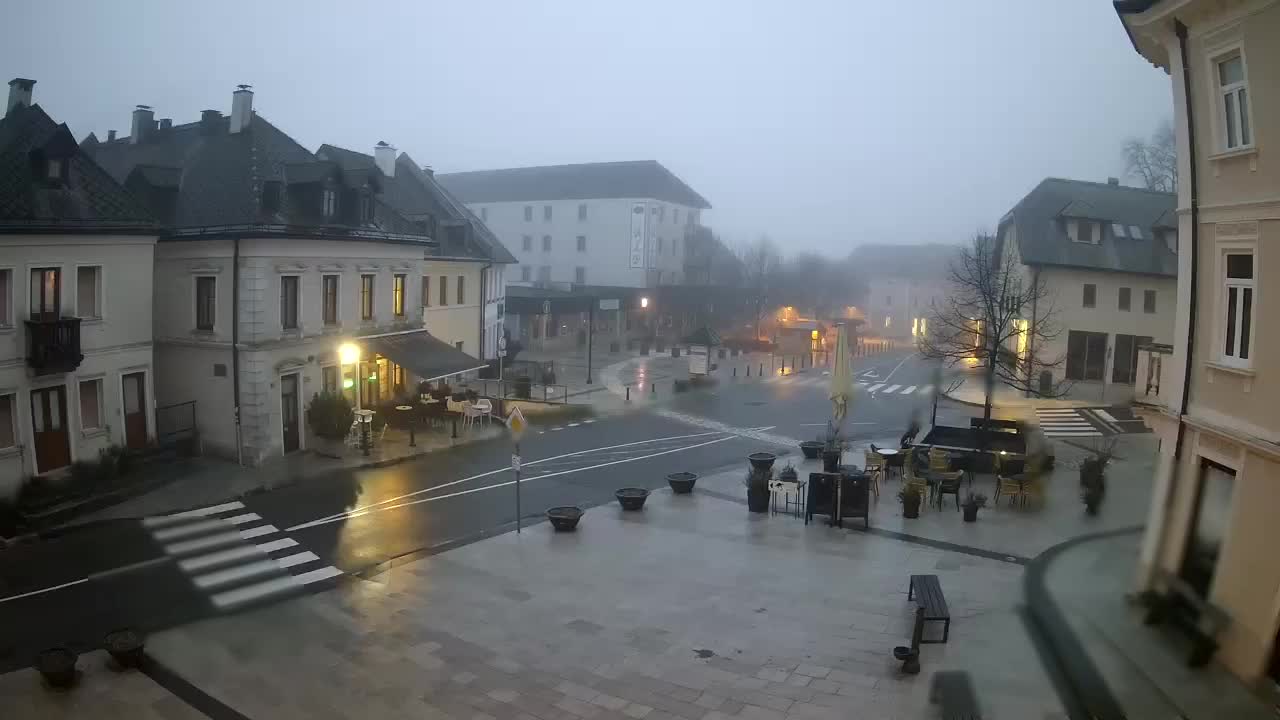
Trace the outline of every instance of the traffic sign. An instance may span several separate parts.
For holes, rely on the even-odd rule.
[[[498,346],[499,350],[506,350],[507,346],[507,340],[505,335],[499,337],[498,342]]]
[[[518,454],[512,454],[511,459],[511,467],[513,471],[519,472],[521,468],[521,456]]]
[[[612,310],[619,310],[619,300],[615,298],[613,299],[603,299],[599,300],[599,309],[603,311]]]
[[[513,407],[512,412],[507,416],[506,424],[513,435],[518,439],[521,437],[527,428],[527,421],[523,415],[518,405]]]
[[[545,315],[550,314],[551,305],[549,300],[544,300],[542,307],[543,312],[541,312]]]

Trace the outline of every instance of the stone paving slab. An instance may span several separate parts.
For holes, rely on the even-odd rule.
[[[80,657],[78,665],[81,674],[78,685],[73,690],[46,690],[37,671],[31,669],[0,675],[0,718],[7,720],[53,720],[61,718],[92,718],[99,720],[205,720],[204,716],[156,684],[144,674],[136,671],[121,672],[109,667],[107,653],[101,651]]]
[[[968,669],[989,718],[1062,718],[1061,711],[1014,610],[1020,599],[1021,566],[749,513],[740,505],[706,495],[674,496],[665,491],[652,495],[643,513],[623,513],[613,505],[589,510],[576,534],[555,534],[544,524],[461,547],[319,595],[237,616],[209,620],[151,638],[149,649],[158,660],[206,692],[251,718],[353,718],[414,716],[450,720],[818,720],[927,717],[928,674],[939,669]],[[912,609],[906,598],[907,576],[917,571],[939,574],[954,616],[949,644],[924,645],[924,674],[901,677],[889,651],[907,640]]]

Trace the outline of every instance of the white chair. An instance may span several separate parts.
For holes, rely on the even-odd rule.
[[[460,404],[464,422],[464,430],[469,431],[482,414],[479,408],[470,401],[464,401]]]
[[[492,418],[493,407],[489,398],[479,398],[474,404],[474,409],[480,413],[486,425],[490,423]]]

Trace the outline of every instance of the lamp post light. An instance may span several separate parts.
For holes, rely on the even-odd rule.
[[[353,343],[348,342],[340,345],[337,350],[339,362],[339,371],[341,378],[341,389],[346,391],[346,367],[352,365],[358,365],[361,355],[361,350],[359,346]],[[352,386],[353,393],[355,397],[355,406],[359,407],[359,400],[360,394],[353,381]],[[358,372],[358,369],[352,372],[353,379]]]

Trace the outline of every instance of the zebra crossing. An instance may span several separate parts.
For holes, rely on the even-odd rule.
[[[1103,433],[1087,419],[1081,410],[1073,408],[1051,409],[1037,407],[1036,412],[1040,427],[1046,437],[1080,438],[1091,437],[1102,437]]]
[[[142,524],[167,555],[175,559],[177,566],[218,611],[231,611],[252,603],[295,593],[310,585],[335,578],[344,574],[335,567],[323,564],[320,558],[237,501],[167,515],[143,518]]]
[[[859,381],[855,384],[865,392],[875,395],[928,395],[933,392],[934,386],[930,384],[924,385],[877,383]],[[765,381],[767,383],[799,387],[821,386],[826,388],[830,383],[830,374],[820,374],[810,375],[797,375],[776,376]]]

